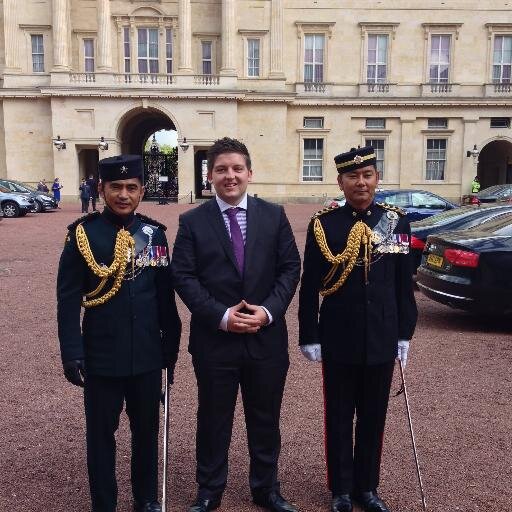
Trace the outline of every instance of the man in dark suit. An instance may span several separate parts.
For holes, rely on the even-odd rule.
[[[244,406],[250,457],[250,485],[254,503],[274,512],[292,512],[297,510],[280,495],[277,468],[280,445],[279,417],[282,398],[289,362],[287,346],[287,331],[284,315],[293,296],[300,276],[300,258],[290,225],[282,207],[248,196],[246,190],[252,176],[250,156],[244,144],[234,139],[225,138],[215,142],[208,152],[208,178],[216,190],[216,197],[181,216],[172,259],[172,271],[176,290],[192,313],[189,350],[192,356],[198,386],[197,469],[198,495],[189,512],[204,512],[216,509],[220,504],[228,473],[228,453],[237,394],[240,386]]]
[[[157,500],[158,484],[158,434],[162,368],[166,368],[171,379],[178,352],[181,329],[171,282],[165,226],[135,212],[144,193],[142,182],[142,158],[137,155],[121,155],[99,161],[100,187],[106,206],[101,214],[96,212],[77,220],[70,227],[60,261],[57,281],[58,327],[62,361],[66,379],[76,386],[84,387],[88,470],[93,512],[115,512],[117,503],[117,485],[115,475],[115,434],[125,402],[132,435],[131,478],[135,512],[159,512],[161,508]],[[82,324],[80,319],[82,305],[85,309]]]
[[[375,154],[372,147],[351,150],[334,158],[339,172],[338,183],[346,198],[344,207],[326,209],[315,214],[308,230],[299,300],[299,341],[303,354],[311,361],[323,361],[326,419],[326,447],[329,487],[333,496],[331,512],[352,512],[352,498],[358,502],[365,512],[388,512],[387,507],[377,494],[383,434],[395,358],[399,357],[405,367],[409,342],[414,332],[417,316],[412,280],[412,264],[409,253],[410,227],[403,211],[389,205],[374,203],[374,195],[378,180]],[[354,414],[356,415],[355,444],[353,440]],[[324,298],[319,313],[319,292]]]

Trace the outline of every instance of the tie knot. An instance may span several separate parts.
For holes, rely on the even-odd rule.
[[[236,217],[236,215],[240,209],[241,208],[235,207],[225,210],[225,212],[230,219],[235,219]]]

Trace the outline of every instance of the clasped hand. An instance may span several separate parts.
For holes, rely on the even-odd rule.
[[[268,323],[269,319],[266,312],[261,306],[248,304],[245,300],[243,300],[236,305],[229,308],[229,311],[227,323],[227,329],[229,332],[242,333],[256,333],[260,328]]]

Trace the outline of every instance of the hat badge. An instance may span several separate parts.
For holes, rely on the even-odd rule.
[[[363,161],[363,157],[360,155],[356,155],[354,158],[354,162],[357,164],[359,164]]]
[[[127,173],[128,169],[128,166],[127,168],[124,164],[120,169],[121,173]]]

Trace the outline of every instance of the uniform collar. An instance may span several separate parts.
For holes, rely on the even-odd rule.
[[[129,228],[133,223],[135,219],[135,215],[133,212],[126,217],[122,217],[116,214],[106,206],[102,212],[102,216],[109,222],[120,228]]]
[[[376,207],[375,202],[373,201],[366,209],[362,210],[357,210],[351,206],[347,201],[343,207],[346,214],[352,218],[356,220],[360,220],[369,219],[375,211]]]

